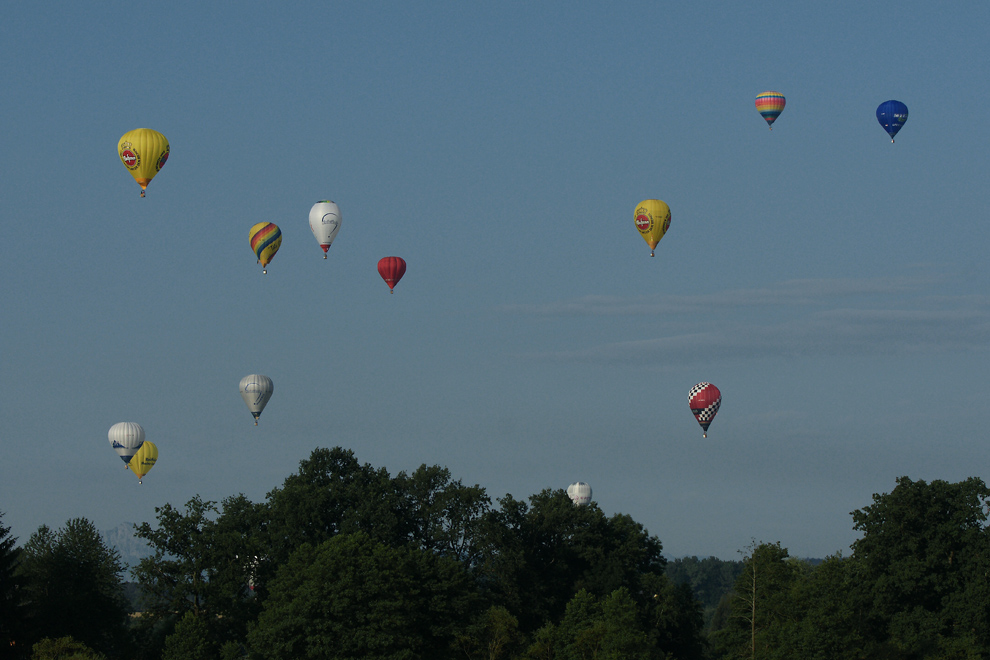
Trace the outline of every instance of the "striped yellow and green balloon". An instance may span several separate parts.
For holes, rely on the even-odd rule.
[[[279,227],[273,223],[267,222],[263,222],[254,225],[250,230],[249,235],[250,244],[257,257],[258,261],[263,267],[263,272],[267,273],[267,264],[271,261],[281,244],[282,239]]]
[[[123,134],[118,143],[118,154],[121,161],[141,187],[140,197],[144,197],[147,186],[168,160],[170,149],[169,143],[163,134],[149,128],[139,128]]]
[[[774,91],[766,91],[756,96],[755,104],[758,111],[767,122],[771,130],[774,122],[784,109],[786,102],[784,96],[778,92]]]

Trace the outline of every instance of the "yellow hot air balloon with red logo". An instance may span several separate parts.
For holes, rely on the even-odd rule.
[[[140,197],[144,197],[147,186],[168,160],[170,149],[169,143],[163,134],[149,128],[139,128],[123,134],[118,143],[118,154],[121,161],[141,187]]]
[[[158,457],[158,449],[154,444],[145,440],[127,465],[135,474],[139,479],[139,483],[143,483],[143,477],[153,468],[157,461]]]
[[[670,225],[671,213],[667,204],[661,200],[649,199],[641,202],[637,205],[634,215],[635,224],[638,230],[651,249],[651,257],[655,256],[654,252],[656,247],[665,234]]]

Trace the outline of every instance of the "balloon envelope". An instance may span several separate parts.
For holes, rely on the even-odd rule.
[[[258,419],[271,397],[273,392],[273,382],[269,377],[258,374],[252,374],[241,379],[239,386],[239,390],[242,397],[249,410],[255,418],[255,425],[258,425]]]
[[[341,214],[339,208],[333,201],[326,200],[316,203],[312,208],[309,215],[309,222],[312,233],[325,253],[325,256],[339,230],[341,221]]]
[[[118,142],[118,154],[122,162],[141,187],[141,197],[144,197],[147,186],[168,160],[170,149],[168,141],[163,134],[148,128],[140,128],[125,133]]]
[[[589,484],[582,482],[577,482],[568,486],[567,490],[567,494],[574,504],[580,506],[589,504],[592,499],[592,490]]]
[[[671,213],[667,204],[661,200],[650,199],[640,202],[634,213],[635,226],[651,249],[651,257],[654,256],[654,251],[658,243],[662,239],[670,225]]]
[[[721,394],[716,386],[707,382],[700,382],[689,390],[689,406],[703,430],[703,437],[707,437],[708,428],[719,409],[721,402]]]
[[[145,441],[145,432],[141,425],[133,422],[119,422],[110,427],[108,434],[108,438],[111,445],[125,463],[127,465],[136,452],[142,445]]]
[[[278,226],[269,222],[263,222],[254,225],[250,230],[249,235],[250,244],[252,249],[255,253],[259,262],[263,267],[263,272],[267,272],[266,267],[280,247],[282,240],[281,232]]]
[[[135,474],[139,479],[140,484],[143,478],[156,464],[158,457],[158,450],[156,446],[149,441],[145,441],[133,456],[128,466]]]
[[[778,92],[774,91],[767,91],[757,95],[755,102],[756,108],[766,121],[772,131],[772,125],[781,113],[786,105],[786,101],[784,96]]]
[[[381,276],[389,287],[391,292],[393,292],[393,288],[403,276],[406,270],[406,263],[401,257],[390,256],[381,259],[378,263],[378,271]]]
[[[908,118],[908,108],[904,103],[894,100],[889,100],[879,105],[876,112],[877,119],[878,121],[891,138],[892,144],[894,141],[894,137],[902,127]]]

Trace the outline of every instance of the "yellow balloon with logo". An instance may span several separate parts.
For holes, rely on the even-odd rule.
[[[654,251],[656,247],[665,234],[670,225],[671,213],[667,204],[661,200],[649,199],[641,202],[636,208],[634,216],[636,227],[651,249],[651,257],[655,256]]]
[[[123,134],[118,143],[118,154],[123,164],[141,187],[141,197],[145,197],[145,191],[148,185],[165,164],[169,156],[170,150],[169,143],[163,134],[149,128],[139,128]]]
[[[156,464],[158,456],[158,450],[156,446],[149,441],[145,440],[127,465],[136,475],[139,479],[139,483],[143,483],[142,479]]]
[[[263,267],[263,273],[267,273],[267,266],[281,245],[282,239],[280,228],[273,223],[267,222],[262,222],[253,225],[249,231],[249,236],[250,244],[257,257],[258,261]]]

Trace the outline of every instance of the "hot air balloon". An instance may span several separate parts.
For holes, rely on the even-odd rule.
[[[768,124],[771,131],[772,125],[785,107],[786,103],[785,97],[777,91],[767,91],[757,95],[755,102],[756,108]]]
[[[143,477],[153,468],[157,461],[158,457],[158,450],[156,446],[149,441],[145,441],[133,456],[128,466],[135,474],[139,479],[139,484],[143,482]]]
[[[713,384],[706,382],[700,382],[689,390],[689,406],[703,430],[703,437],[707,438],[707,430],[719,409],[721,402],[721,395],[719,389]]]
[[[258,259],[258,261],[263,267],[263,273],[267,273],[267,264],[271,261],[281,244],[282,239],[280,230],[278,226],[269,222],[263,222],[254,225],[250,230],[249,235],[250,244]]]
[[[108,438],[111,445],[124,462],[126,467],[135,453],[142,445],[145,441],[145,432],[141,425],[133,422],[119,422],[110,427],[108,434]]]
[[[636,208],[634,215],[635,225],[651,249],[651,257],[653,257],[655,248],[666,232],[670,225],[671,213],[667,204],[660,200],[649,199],[641,202]]]
[[[333,201],[326,200],[316,203],[312,208],[309,215],[309,223],[314,236],[325,253],[324,258],[328,258],[326,254],[339,230],[342,218],[339,208]]]
[[[140,186],[141,190],[140,196],[145,198],[145,191],[148,185],[165,164],[169,157],[170,149],[168,141],[163,134],[148,128],[140,128],[125,133],[118,142],[118,155],[125,166]]]
[[[390,256],[381,259],[378,263],[378,271],[390,289],[390,293],[394,293],[393,288],[403,276],[406,270],[406,263],[401,257]]]
[[[878,106],[876,113],[877,119],[886,132],[890,135],[892,144],[894,142],[894,137],[905,123],[908,117],[908,108],[904,103],[894,100],[888,100]]]
[[[568,486],[567,491],[567,495],[575,505],[581,506],[589,504],[592,499],[592,490],[589,484],[579,481]]]
[[[271,397],[273,392],[273,382],[269,377],[258,374],[254,374],[243,377],[239,385],[239,391],[244,401],[255,419],[255,425],[258,426],[258,419]]]

